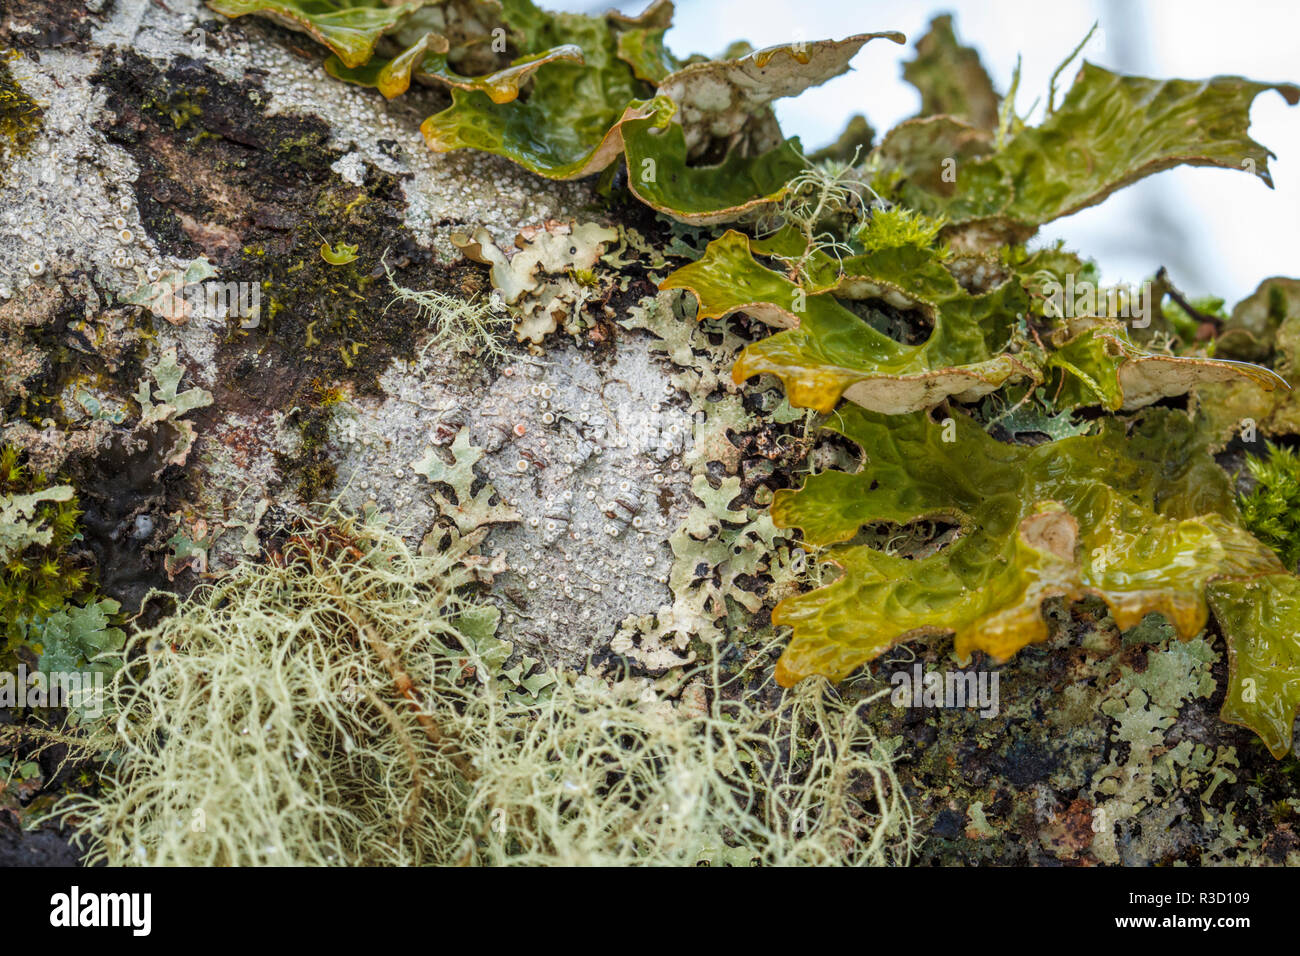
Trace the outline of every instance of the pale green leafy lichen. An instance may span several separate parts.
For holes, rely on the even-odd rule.
[[[495,501],[496,493],[493,487],[486,483],[476,489],[477,477],[474,467],[483,457],[484,451],[470,442],[468,427],[464,427],[457,433],[450,450],[452,461],[448,464],[433,446],[426,448],[424,455],[412,465],[413,470],[436,486],[445,486],[452,490],[454,499],[448,499],[440,488],[434,492],[445,513],[451,517],[462,534],[467,534],[486,524],[517,521],[520,517],[514,509]]]
[[[106,669],[95,658],[121,646],[125,634],[113,625],[120,608],[116,601],[96,598],[90,575],[70,547],[80,539],[76,498],[71,485],[49,485],[43,476],[30,473],[11,446],[0,447],[0,659],[6,658],[14,646],[24,646],[37,655],[39,666],[47,672],[68,672],[85,668]]]
[[[173,347],[165,350],[150,372],[155,384],[151,387],[147,379],[141,379],[134,397],[140,408],[141,416],[138,428],[151,429],[166,426],[174,436],[171,446],[162,454],[159,472],[167,466],[184,464],[196,438],[194,424],[180,418],[195,409],[211,405],[213,401],[212,393],[197,386],[179,392],[179,385],[185,370],[178,362],[177,349]]]

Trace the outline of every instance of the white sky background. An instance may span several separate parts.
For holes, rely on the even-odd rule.
[[[1082,56],[1106,68],[1158,78],[1200,79],[1230,73],[1261,81],[1300,82],[1300,3],[1277,0],[1053,0],[953,0],[931,3],[914,0],[677,0],[675,23],[666,40],[680,57],[696,52],[716,55],[731,41],[744,38],[760,48],[798,39],[839,38],[859,32],[899,30],[909,37],[905,47],[875,39],[855,57],[852,72],[776,105],[783,131],[813,149],[834,140],[851,114],[861,111],[879,135],[919,110],[919,94],[901,79],[901,66],[935,14],[951,12],[959,41],[978,50],[996,88],[1005,94],[1018,54],[1024,59],[1017,106],[1022,116],[1036,97],[1044,97],[1051,72],[1097,20],[1102,28]],[[1140,282],[1165,264],[1176,284],[1191,294],[1219,294],[1231,305],[1254,290],[1260,279],[1275,275],[1300,276],[1300,106],[1288,108],[1279,93],[1261,93],[1252,109],[1250,135],[1279,157],[1269,161],[1276,189],[1241,171],[1182,167],[1157,174],[1113,195],[1102,204],[1043,227],[1035,244],[1063,237],[1068,246],[1099,261],[1105,282]],[[595,13],[611,5],[598,0],[542,0],[547,7]],[[638,12],[649,0],[614,3],[625,12]],[[1072,66],[1058,83],[1065,89],[1075,73]],[[1042,119],[1042,99],[1028,121]]]

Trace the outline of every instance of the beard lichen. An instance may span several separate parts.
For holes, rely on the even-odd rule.
[[[269,564],[246,564],[221,581],[200,588],[157,627],[135,635],[107,695],[108,719],[86,746],[114,753],[98,795],[74,797],[60,809],[89,844],[89,860],[117,864],[805,864],[907,862],[913,841],[910,812],[883,745],[828,685],[812,683],[778,695],[723,679],[716,661],[679,676],[667,687],[559,673],[537,701],[512,694],[495,631],[497,609],[464,596],[473,536],[414,551],[377,516],[331,515],[302,522],[275,547]]]
[[[415,307],[417,319],[424,323],[429,336],[420,349],[418,357],[422,358],[431,350],[448,351],[454,354],[490,360],[500,360],[511,354],[507,339],[513,323],[503,308],[495,308],[493,300],[480,298],[470,299],[436,289],[418,290],[408,288],[398,283],[385,258],[381,260],[393,297],[384,311],[405,304]]]

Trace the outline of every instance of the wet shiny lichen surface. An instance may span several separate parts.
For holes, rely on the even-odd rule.
[[[662,47],[672,8],[658,3],[639,18],[551,15],[525,2],[389,5],[223,1],[85,10],[59,35],[22,7],[3,78],[42,112],[1,173],[16,186],[0,210],[15,231],[0,278],[5,443],[76,494],[75,555],[88,584],[69,597],[67,653],[88,657],[117,645],[120,616],[73,613],[109,600],[135,613],[151,585],[176,593],[275,552],[294,511],[334,497],[348,510],[388,514],[409,543],[465,552],[467,592],[496,610],[470,655],[516,704],[541,707],[566,669],[632,684],[670,707],[695,707],[691,670],[707,661],[770,704],[782,693],[767,681],[830,675],[891,764],[916,817],[916,863],[1295,863],[1296,765],[1291,746],[1299,616],[1287,513],[1296,496],[1281,453],[1291,440],[1293,326],[1300,318],[1290,279],[1271,279],[1238,307],[1188,302],[1166,276],[1155,282],[1147,325],[1114,314],[1094,265],[1068,250],[1022,245],[1038,227],[1178,161],[1245,169],[1268,181],[1267,152],[1247,135],[1250,102],[1274,87],[1232,77],[1203,84],[1124,77],[1088,64],[1036,122],[1019,116],[945,22],[936,20],[905,76],[921,90],[924,113],[859,150],[812,162],[776,127],[771,101],[823,81],[897,37],[883,33],[684,61]],[[998,678],[995,708],[933,707],[894,691],[927,671]],[[40,755],[2,798],[35,815],[69,779]],[[257,284],[256,310],[176,306],[175,291],[209,281]],[[1096,284],[1092,307],[1051,297],[1068,279]],[[1121,115],[1144,136],[1103,138],[1097,117]],[[1140,290],[1109,290],[1117,307],[1139,302]],[[18,634],[12,648],[29,657],[45,647]],[[170,613],[156,598],[136,627]]]

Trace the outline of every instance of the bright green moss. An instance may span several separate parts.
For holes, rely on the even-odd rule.
[[[1257,538],[1274,550],[1288,568],[1294,570],[1300,561],[1300,457],[1294,450],[1268,442],[1268,457],[1247,457],[1247,468],[1257,484],[1251,492],[1241,497],[1240,503],[1244,524]]]
[[[71,546],[79,539],[78,520],[81,513],[71,494],[37,502],[24,524],[20,540],[4,539],[11,547],[0,546],[3,565],[0,569],[0,617],[6,642],[20,634],[22,622],[54,612],[68,600],[85,596],[89,576],[71,552]],[[44,475],[32,472],[21,463],[19,452],[10,445],[0,448],[0,503],[12,502],[21,497],[54,491]]]
[[[931,218],[901,206],[893,206],[888,208],[877,210],[857,229],[856,237],[863,247],[863,252],[869,254],[880,250],[907,247],[926,249],[935,243],[944,224],[943,218]]]

